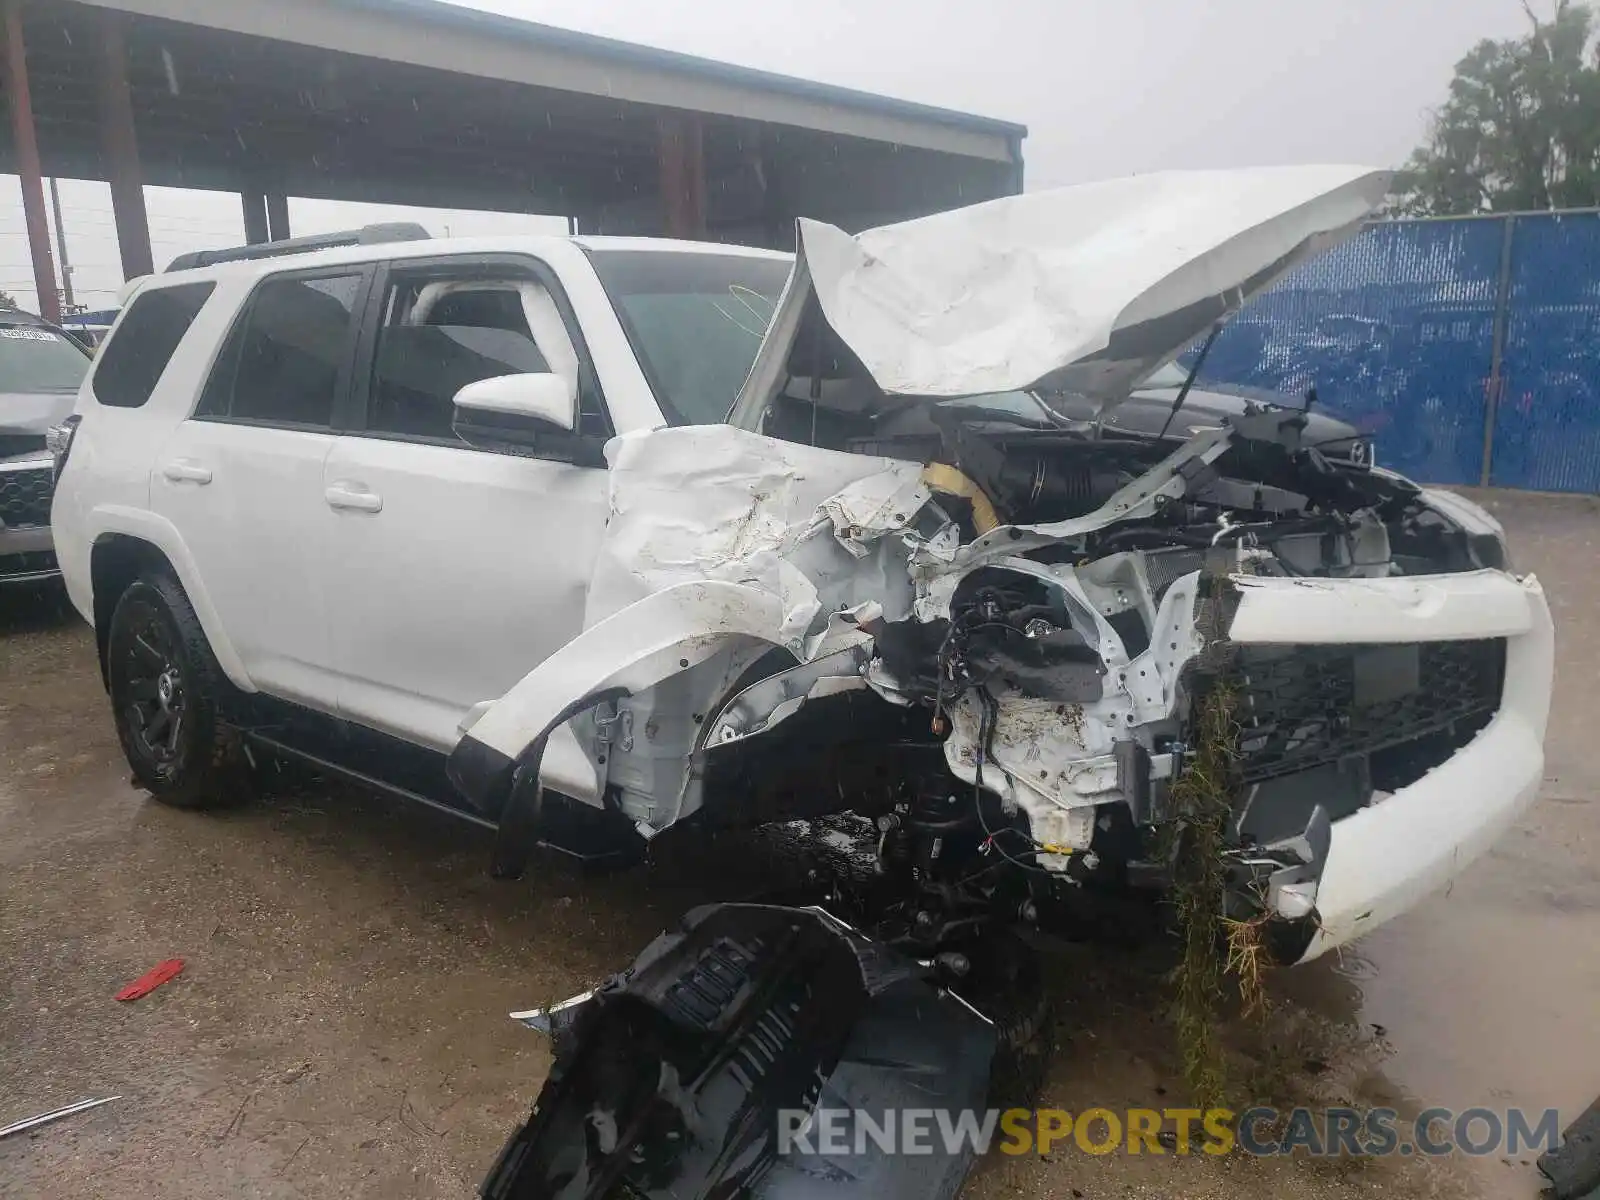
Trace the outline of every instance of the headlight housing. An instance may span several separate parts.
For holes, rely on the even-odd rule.
[[[45,433],[46,449],[51,453],[54,461],[53,480],[59,481],[72,445],[75,433],[81,421],[80,415],[75,413],[69,415],[60,423],[50,427]]]

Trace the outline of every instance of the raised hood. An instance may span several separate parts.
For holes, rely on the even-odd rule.
[[[853,235],[820,221],[800,220],[796,271],[734,414],[759,406],[792,342],[807,298],[814,293],[828,321],[886,394],[951,398],[1042,386],[1062,387],[1102,400],[1120,399],[1136,382],[1300,262],[1353,234],[1387,194],[1390,173],[1355,166],[1302,166],[1222,171],[1164,172],[1009,197]]]

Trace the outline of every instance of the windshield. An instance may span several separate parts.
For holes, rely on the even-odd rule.
[[[0,393],[76,392],[92,361],[87,354],[68,337],[47,327],[31,325],[0,325]]]
[[[748,372],[791,270],[790,260],[711,252],[594,250],[589,255],[668,421],[675,425],[712,424],[723,422]]]

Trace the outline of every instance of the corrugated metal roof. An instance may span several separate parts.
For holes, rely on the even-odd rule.
[[[911,119],[1021,138],[1028,134],[1026,125],[731,64],[687,54],[551,26],[437,0],[337,0],[345,7],[390,15],[403,14],[424,21],[448,23],[522,40],[528,43],[614,59],[620,63],[680,71],[700,77]],[[203,15],[193,19],[203,23]]]

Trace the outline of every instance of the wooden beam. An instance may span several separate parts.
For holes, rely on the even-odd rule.
[[[706,194],[702,123],[697,114],[668,113],[660,117],[658,126],[659,136],[658,157],[660,186],[667,237],[689,239],[704,237],[706,225]]]
[[[60,302],[45,210],[43,180],[33,116],[22,22],[22,0],[5,0],[6,79],[23,201],[25,221],[29,242],[40,315],[53,322],[61,320]]]
[[[241,193],[242,212],[246,243],[251,245],[263,243],[269,240],[268,218],[264,192],[247,190]]]
[[[128,84],[126,51],[120,14],[110,11],[100,13],[102,124],[102,133],[121,260],[125,280],[153,273],[153,262],[140,159]]]
[[[281,191],[267,193],[265,203],[268,231],[268,240],[274,241],[288,240],[291,236],[288,213],[287,196]]]

